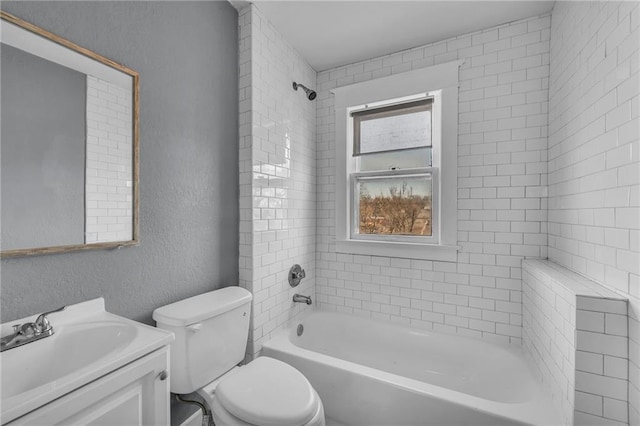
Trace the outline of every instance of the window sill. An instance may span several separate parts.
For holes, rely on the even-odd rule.
[[[370,241],[364,241],[347,239],[345,240],[336,240],[335,244],[336,248],[336,252],[350,254],[394,257],[414,259],[453,262],[457,261],[458,246],[420,244],[410,243]]]

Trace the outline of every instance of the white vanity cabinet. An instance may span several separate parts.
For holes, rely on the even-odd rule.
[[[169,346],[164,346],[159,349],[57,399],[9,423],[10,426],[25,425],[100,425],[108,426],[153,425],[169,425],[170,421],[169,394]]]

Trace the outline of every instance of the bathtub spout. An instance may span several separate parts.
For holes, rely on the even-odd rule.
[[[293,302],[306,303],[307,305],[311,305],[312,303],[312,301],[310,297],[301,295],[299,294],[294,294],[293,298]]]

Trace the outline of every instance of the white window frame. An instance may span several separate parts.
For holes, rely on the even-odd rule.
[[[398,257],[416,259],[444,261],[457,261],[457,149],[458,117],[458,69],[464,61],[454,61],[447,63],[342,87],[331,90],[335,96],[336,168],[336,251],[342,253]],[[395,238],[359,235],[356,239],[352,233],[354,227],[356,201],[354,196],[352,176],[360,174],[356,167],[357,158],[353,158],[353,130],[350,112],[362,108],[365,104],[369,106],[434,95],[432,155],[433,166],[420,171],[433,173],[433,184],[432,227],[435,238],[420,242],[410,242],[403,238]]]

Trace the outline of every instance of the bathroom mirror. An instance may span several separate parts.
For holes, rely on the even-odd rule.
[[[0,10],[1,98],[0,205],[1,257],[11,257],[138,245],[138,156],[139,76],[137,72]]]

